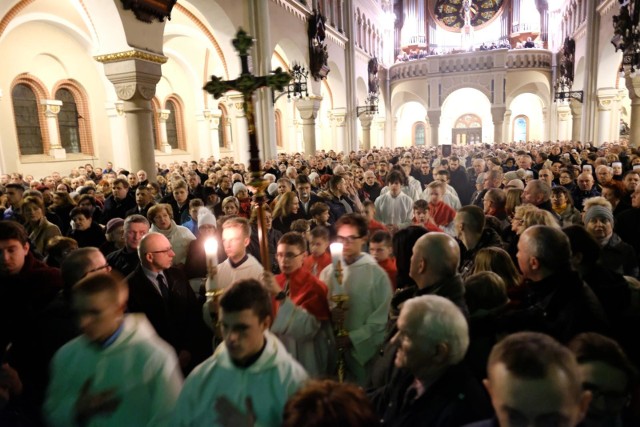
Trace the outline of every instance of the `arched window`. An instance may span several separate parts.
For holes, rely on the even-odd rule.
[[[218,107],[221,113],[219,127],[218,126],[219,146],[220,148],[229,149],[230,147],[231,136],[228,129],[227,123],[229,119],[227,110],[224,105],[220,103]]]
[[[280,110],[276,110],[275,113],[275,119],[276,145],[279,149],[283,147],[282,128],[282,115]]]
[[[513,142],[524,142],[529,141],[528,135],[529,129],[529,120],[527,116],[523,115],[519,115],[514,118],[513,125]]]
[[[176,117],[176,107],[174,102],[169,99],[166,103],[166,109],[170,111],[169,117],[167,118],[166,123],[167,141],[170,146],[174,149],[179,149],[177,126]]]
[[[413,145],[418,146],[423,146],[426,144],[426,140],[425,133],[426,135],[425,124],[422,122],[416,122],[413,126],[412,138],[413,140]]]
[[[184,118],[183,113],[184,109],[182,103],[176,95],[172,95],[165,101],[165,108],[170,111],[169,117],[168,117],[166,122],[167,132],[167,140],[172,149],[186,150],[186,144],[184,136]]]
[[[25,155],[44,154],[43,140],[40,122],[37,97],[30,86],[23,84],[17,84],[12,91],[12,99],[20,154]]]
[[[67,153],[77,153],[81,152],[80,145],[79,127],[78,118],[79,114],[73,94],[68,89],[62,88],[55,93],[56,100],[62,101],[62,105],[58,114],[58,122],[60,138],[60,143]]]

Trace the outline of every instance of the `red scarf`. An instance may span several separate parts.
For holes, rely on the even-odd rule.
[[[294,304],[303,308],[313,315],[320,321],[326,321],[330,319],[330,313],[328,303],[328,291],[326,285],[307,271],[301,268],[294,272],[289,277],[289,296]],[[283,291],[287,277],[283,274],[276,275],[276,281]],[[274,299],[274,318],[277,314],[279,306],[279,302]]]

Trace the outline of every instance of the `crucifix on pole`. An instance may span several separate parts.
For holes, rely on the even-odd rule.
[[[232,42],[235,49],[239,53],[241,64],[241,73],[237,79],[225,81],[216,76],[211,76],[210,81],[202,88],[217,99],[229,91],[237,91],[243,95],[243,107],[246,117],[248,126],[249,146],[250,155],[249,166],[253,180],[251,184],[258,190],[255,196],[258,212],[258,233],[260,245],[260,254],[264,270],[271,271],[271,263],[268,248],[265,212],[265,199],[266,183],[262,176],[260,153],[257,140],[254,114],[253,95],[259,89],[265,87],[273,88],[278,91],[283,91],[285,86],[290,82],[292,76],[279,67],[268,76],[254,76],[249,69],[249,51],[253,44],[253,39],[241,27]]]

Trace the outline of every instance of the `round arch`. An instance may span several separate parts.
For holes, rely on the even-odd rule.
[[[439,144],[451,144],[453,142],[453,130],[457,119],[465,114],[474,115],[480,118],[482,124],[481,139],[479,142],[487,143],[494,140],[494,130],[493,119],[491,113],[491,103],[488,95],[484,92],[474,87],[467,86],[448,93],[442,104],[439,131]]]

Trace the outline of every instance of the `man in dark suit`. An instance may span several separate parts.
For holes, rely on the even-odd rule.
[[[129,289],[129,298],[128,307],[130,312],[141,312],[145,314],[160,336],[175,348],[182,370],[187,373],[209,354],[211,341],[200,318],[201,312],[197,299],[184,273],[179,269],[170,266],[175,254],[168,239],[160,233],[150,233],[142,238],[138,251],[141,263],[127,278]]]
[[[311,183],[307,175],[299,175],[296,179],[295,185],[298,196],[299,202],[299,212],[303,215],[304,219],[311,220],[310,210],[314,203],[323,201],[322,199],[311,191]]]
[[[153,196],[150,189],[145,186],[140,186],[136,189],[135,196],[136,206],[126,212],[126,217],[135,214],[141,215],[147,218],[147,213],[150,207],[154,205]]]

